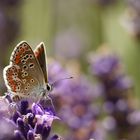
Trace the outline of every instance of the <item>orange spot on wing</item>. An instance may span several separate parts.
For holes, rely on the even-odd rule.
[[[9,74],[8,76],[9,80],[13,79],[12,76],[12,74]]]
[[[14,79],[12,77],[9,77],[9,82],[10,82]]]
[[[16,85],[13,86],[13,90],[15,93],[16,89]]]
[[[14,63],[18,64],[20,61],[20,59],[23,55],[29,48],[28,46],[19,46],[15,51],[13,55],[14,60],[12,60]]]
[[[19,59],[16,59],[15,62],[17,65],[19,63]]]
[[[17,55],[16,59],[19,59],[20,57],[20,55]]]
[[[36,50],[35,55],[38,55],[40,53],[37,51]]]
[[[20,55],[18,54],[15,59],[15,63],[18,64],[20,60]]]
[[[37,51],[35,51],[35,57],[39,57],[39,55],[43,52],[43,48],[41,47],[40,49],[39,47]]]
[[[16,85],[15,81],[11,78],[9,81],[9,85],[15,93],[16,90]]]

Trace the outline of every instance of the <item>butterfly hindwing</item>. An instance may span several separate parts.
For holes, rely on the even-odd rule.
[[[21,96],[31,96],[32,94],[35,96],[37,96],[42,93],[40,92],[46,89],[45,81],[44,76],[41,68],[38,61],[35,56],[34,53],[29,45],[24,41],[23,41],[16,46],[11,56],[10,61],[10,65],[4,68],[4,79],[6,84],[9,91],[15,94],[17,94]]]
[[[47,64],[46,59],[47,61],[47,56],[45,52],[47,52],[45,50],[45,46],[43,42],[41,42],[36,48],[34,51],[35,56],[37,59],[43,72],[46,84],[47,82],[48,84],[48,73],[46,72],[48,72],[47,68]]]

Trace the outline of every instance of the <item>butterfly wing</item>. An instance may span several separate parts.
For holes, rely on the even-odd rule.
[[[43,72],[46,84],[47,82],[48,84],[48,74],[47,71],[48,73],[47,66],[47,61],[46,63],[47,57],[45,49],[45,46],[43,42],[41,42],[36,48],[34,51],[35,56],[37,59]]]
[[[14,50],[11,56],[10,61],[10,65],[4,68],[4,79],[6,84],[9,91],[22,97],[31,96],[31,95],[36,96],[40,95],[46,88],[44,76],[41,68],[38,61],[35,56],[34,53],[29,45],[24,41],[23,41],[17,45]]]

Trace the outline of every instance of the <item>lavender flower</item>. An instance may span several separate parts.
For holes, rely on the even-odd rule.
[[[95,55],[91,54],[90,58],[89,56],[90,65],[91,63],[90,68],[90,69],[92,73],[93,74],[97,76],[102,78],[107,77],[111,77],[111,74],[115,72],[116,69],[118,69],[120,64],[119,63],[119,59],[116,55],[112,54],[108,55],[107,54]]]
[[[0,134],[0,140],[5,140],[3,139],[12,140],[44,140],[48,139],[52,140],[52,138],[49,138],[52,123],[54,119],[59,119],[58,117],[54,115],[54,114],[50,109],[44,108],[43,107],[40,103],[31,103],[27,100],[22,100],[16,103],[14,102],[8,102],[11,101],[9,95],[6,95],[4,98],[3,96],[0,102],[2,106],[3,105],[4,108],[1,108],[0,111],[3,115],[1,113],[0,123]],[[53,137],[53,140],[57,140],[59,138]],[[5,108],[5,112],[3,111]],[[3,113],[7,112],[6,114]]]
[[[124,71],[122,68],[122,63],[121,65],[119,58],[114,54],[109,53],[111,52],[103,52],[101,51],[100,53],[94,56],[90,57],[90,69],[91,73],[99,79],[102,83],[102,85],[103,89],[104,87],[105,97],[107,101],[116,102],[121,98],[124,96],[125,99],[127,95],[122,93],[126,92],[131,88],[132,88],[133,84],[132,85],[132,80],[129,79],[131,78],[128,78],[124,72]]]
[[[99,107],[94,104],[91,103],[101,95],[101,91],[98,87],[94,86],[93,85],[84,75],[79,75],[81,76],[66,81],[62,81],[58,83],[54,87],[54,89],[51,94],[59,116],[65,124],[68,129],[67,132],[68,133],[65,137],[65,139],[69,140],[69,139],[73,140],[90,139],[92,135],[93,129],[95,121],[99,114],[100,114]],[[57,79],[61,79],[61,75],[62,76],[68,75],[66,70],[63,69],[61,65],[55,62],[50,65],[49,69],[51,69],[49,76],[51,76],[48,78],[55,82],[54,77]],[[54,73],[56,74],[54,76],[53,72]]]
[[[113,127],[114,133],[115,133],[118,139],[123,138],[129,138],[129,133],[133,130],[134,132],[134,128],[137,128],[137,125],[132,125],[132,119],[134,116],[130,114],[134,114],[135,110],[131,105],[128,100],[129,95],[128,94],[131,90],[133,86],[132,81],[126,74],[118,57],[112,53],[107,51],[107,49],[105,48],[100,50],[99,53],[94,56],[90,57],[93,59],[90,59],[90,69],[92,74],[97,77],[99,81],[102,85],[102,87],[104,90],[104,102],[103,106],[105,113],[109,115],[111,119],[112,122],[112,119],[114,124]],[[111,128],[105,127],[109,130]],[[138,123],[138,118],[137,121]],[[105,125],[108,126],[110,125]]]

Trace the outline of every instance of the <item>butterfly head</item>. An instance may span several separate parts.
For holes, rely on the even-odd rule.
[[[61,81],[68,79],[72,79],[74,77],[67,77],[69,78],[64,78],[57,80],[54,82],[50,84],[51,83],[47,83],[46,86],[46,90],[47,92],[51,92],[58,82],[59,83]]]
[[[46,90],[49,92],[53,90],[53,85],[49,84],[48,82],[46,85]]]

